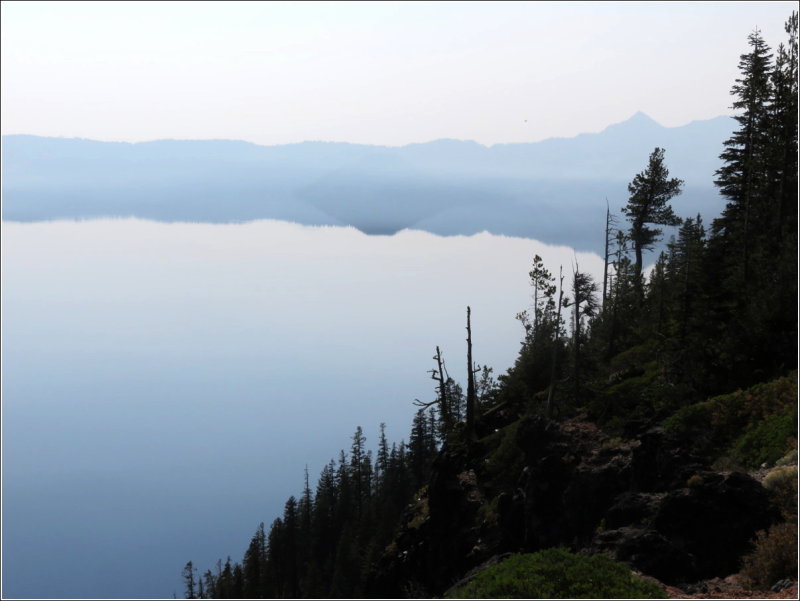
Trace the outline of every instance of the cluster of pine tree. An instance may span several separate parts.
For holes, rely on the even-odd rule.
[[[798,129],[797,13],[786,22],[789,43],[778,47],[774,58],[757,30],[749,36],[750,51],[740,57],[740,77],[732,89],[739,127],[725,144],[715,182],[728,204],[708,229],[699,215],[682,218],[675,215],[668,201],[681,192],[683,181],[668,174],[664,149],[655,148],[645,169],[629,183],[629,200],[619,217],[609,211],[606,226],[606,268],[602,287],[574,265],[565,288],[563,276],[556,279],[536,256],[531,274],[535,306],[519,316],[528,332],[515,367],[502,380],[501,398],[510,403],[540,404],[550,411],[554,388],[561,384],[559,411],[588,407],[599,421],[616,417],[628,419],[632,410],[659,420],[683,402],[744,387],[787,373],[797,363],[797,159]],[[608,395],[608,383],[640,375],[647,386],[657,385],[664,391],[650,391],[653,403],[643,403],[640,394],[627,405],[619,395]],[[661,240],[663,226],[678,226],[648,274],[643,269],[643,254]],[[569,338],[562,309],[569,312]],[[669,396],[669,402],[659,403],[659,397]]]
[[[372,451],[365,449],[366,439],[360,426],[355,430],[349,455],[342,450],[337,461],[332,459],[321,472],[314,494],[311,489],[306,469],[305,486],[299,500],[292,496],[287,500],[282,517],[275,519],[267,533],[262,522],[252,538],[241,563],[218,562],[215,573],[209,570],[197,579],[191,562],[183,569],[187,598],[310,598],[331,597],[346,598],[359,596],[366,568],[376,559],[393,537],[395,523],[413,491],[417,490],[427,476],[427,470],[436,451],[436,436],[426,415],[420,412],[413,428],[410,443],[389,446],[381,423],[379,444],[374,459]]]
[[[252,538],[241,562],[218,561],[215,572],[208,570],[199,577],[191,561],[185,565],[183,574],[187,598],[351,598],[361,596],[369,569],[392,540],[398,520],[412,495],[426,482],[448,420],[460,420],[464,399],[459,386],[450,378],[446,378],[444,388],[452,414],[439,414],[439,405],[419,409],[414,419],[408,443],[389,445],[385,435],[385,425],[381,424],[377,453],[365,448],[366,439],[360,426],[354,433],[349,454],[342,450],[337,461],[332,459],[321,472],[315,492],[311,489],[306,469],[304,490],[298,501],[293,495],[286,501],[283,516],[275,520],[267,533],[262,522]],[[491,377],[486,369],[484,380]]]
[[[534,306],[517,316],[527,332],[516,364],[495,384],[487,367],[476,384],[470,346],[467,395],[448,375],[438,347],[432,376],[438,383],[437,400],[419,405],[408,443],[388,445],[382,424],[376,454],[366,449],[362,428],[356,429],[349,454],[343,451],[323,469],[314,492],[307,479],[301,498],[291,497],[267,533],[261,524],[253,537],[241,563],[228,561],[199,576],[190,561],[184,569],[187,598],[361,597],[372,567],[391,542],[406,507],[425,485],[440,447],[486,435],[493,415],[537,413],[556,419],[583,411],[606,428],[650,427],[692,402],[786,374],[797,365],[798,18],[795,11],[787,23],[788,45],[777,47],[774,57],[757,30],[749,36],[749,52],[740,57],[740,76],[732,90],[739,128],[725,144],[715,182],[728,202],[724,211],[706,228],[701,216],[676,216],[668,202],[681,191],[682,181],[669,175],[664,149],[654,149],[644,170],[629,183],[629,199],[620,216],[608,215],[606,226],[606,267],[602,284],[572,265],[571,273],[554,276],[537,256],[530,271]],[[648,274],[643,256],[662,238],[662,227],[678,227]]]
[[[430,403],[415,402],[419,407],[412,424],[409,441],[389,444],[382,423],[376,452],[366,448],[366,438],[360,425],[354,432],[349,454],[342,449],[337,460],[331,459],[322,471],[313,493],[306,468],[304,490],[298,501],[293,495],[286,501],[283,516],[275,520],[267,533],[261,523],[252,538],[241,562],[218,561],[216,568],[199,575],[190,561],[183,570],[186,598],[351,598],[361,596],[370,568],[392,541],[399,518],[412,496],[428,479],[432,462],[449,432],[464,419],[465,397],[461,388],[447,373],[441,351],[437,347],[436,369],[431,370],[432,378],[438,382],[437,399]],[[479,402],[486,405],[495,388],[491,368],[483,367],[476,385]]]

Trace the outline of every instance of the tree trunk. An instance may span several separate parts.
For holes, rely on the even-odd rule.
[[[476,398],[472,352],[471,329],[471,310],[468,305],[467,310],[467,355],[468,371],[466,419],[467,433],[468,438],[473,438],[475,430],[475,422]]]
[[[439,376],[439,393],[440,411],[445,428],[448,433],[453,425],[451,415],[446,389],[446,379],[441,352],[438,346],[436,348],[436,358]]]
[[[563,296],[563,281],[562,268],[560,265],[559,295],[557,316],[553,341],[553,348],[551,366],[551,374],[547,400],[545,410],[545,417],[549,419],[553,402],[556,380],[556,376],[557,358],[560,329],[561,311]]]
[[[635,253],[635,270],[636,282],[637,288],[642,289],[641,283],[642,265],[643,262],[641,245],[635,240],[633,240],[634,247]]]
[[[610,209],[606,198],[607,206],[606,224],[605,235],[604,264],[604,276],[603,280],[602,303],[603,309],[605,306],[607,295],[608,271],[609,247],[609,233],[611,215],[610,217]]]

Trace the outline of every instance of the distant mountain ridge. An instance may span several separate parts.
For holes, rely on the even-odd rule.
[[[16,135],[3,136],[3,219],[24,221],[111,216],[131,216],[166,221],[235,222],[274,218],[312,225],[352,225],[369,234],[391,234],[407,227],[443,235],[472,234],[480,231],[532,238],[594,251],[601,249],[606,198],[615,212],[627,201],[627,183],[646,166],[649,153],[657,146],[664,147],[671,175],[686,180],[684,193],[672,203],[677,213],[686,217],[701,213],[709,222],[725,205],[712,184],[722,145],[734,129],[735,121],[730,116],[693,122],[681,127],[665,128],[641,112],[624,121],[610,126],[600,132],[537,142],[484,146],[474,142],[445,139],[399,147],[374,146],[331,142],[307,142],[277,146],[261,146],[247,142],[228,140],[181,141],[173,140],[127,143]]]

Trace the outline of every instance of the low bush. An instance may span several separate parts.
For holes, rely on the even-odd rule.
[[[797,517],[797,509],[798,471],[796,466],[782,466],[774,469],[766,476],[763,482],[764,487],[768,490],[775,505],[786,520],[796,521]]]
[[[796,578],[798,562],[797,547],[797,523],[787,522],[773,526],[767,531],[761,531],[757,534],[754,551],[743,558],[742,573],[747,583],[752,587],[769,588],[782,578]]]
[[[637,576],[624,564],[616,562],[602,555],[588,557],[573,554],[564,549],[554,548],[531,554],[515,555],[478,573],[474,578],[462,586],[448,593],[447,598],[564,598],[583,599],[588,598],[625,599],[666,598],[666,594],[660,587]]]
[[[665,404],[665,386],[657,362],[651,361],[638,370],[625,372],[621,380],[610,385],[600,385],[596,395],[586,405],[590,418],[596,420],[604,426],[604,430],[616,434],[624,432],[629,423],[643,420],[647,421],[659,416],[663,416]]]
[[[516,421],[492,434],[481,441],[490,452],[485,459],[483,471],[488,496],[493,496],[504,490],[513,489],[524,465],[524,455],[520,450],[516,442],[520,422]]]
[[[786,430],[786,418],[777,419],[790,414],[796,415],[797,383],[797,372],[793,371],[788,376],[756,385],[750,388],[719,396],[682,408],[663,422],[667,431],[694,447],[711,459],[718,458],[740,442],[742,447],[731,452],[737,462],[744,459],[747,464],[752,465],[757,456],[776,461],[788,450],[786,437],[777,442]],[[750,433],[750,438],[743,440]],[[764,462],[763,458],[757,465]]]
[[[775,464],[777,466],[786,466],[797,465],[798,455],[797,448],[795,447],[778,460]]]
[[[793,437],[796,433],[795,421],[796,409],[793,408],[786,412],[770,416],[758,423],[753,429],[742,436],[734,444],[732,454],[733,459],[749,467],[753,468],[766,464],[770,467],[791,449]]]

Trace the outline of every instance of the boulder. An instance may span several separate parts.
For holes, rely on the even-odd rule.
[[[701,472],[694,477],[692,487],[672,491],[665,496],[653,521],[654,528],[668,538],[678,547],[695,557],[698,578],[707,578],[726,575],[738,571],[741,555],[749,550],[756,532],[769,526],[780,518],[770,506],[767,491],[755,480],[744,473],[727,473]]]

